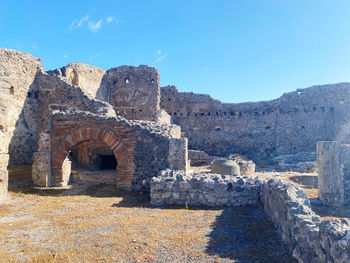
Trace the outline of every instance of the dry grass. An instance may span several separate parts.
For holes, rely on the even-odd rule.
[[[118,191],[112,186],[93,186],[63,190],[42,190],[30,188],[30,173],[23,167],[19,169],[12,169],[10,176],[10,200],[0,206],[0,262],[130,262],[234,262],[234,258],[207,252],[209,245],[214,246],[216,242],[227,244],[235,241],[234,237],[220,241],[220,234],[215,241],[210,235],[216,229],[220,229],[231,222],[218,220],[226,210],[189,209],[182,207],[155,208],[151,207],[143,195],[132,194]],[[260,252],[259,248],[254,247],[255,238],[252,242],[252,255]],[[246,216],[232,212],[234,221]],[[262,240],[271,238],[261,236]],[[260,220],[251,218],[243,220]],[[246,227],[250,228],[250,221]]]

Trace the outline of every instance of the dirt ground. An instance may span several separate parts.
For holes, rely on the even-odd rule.
[[[213,209],[184,207],[166,207],[158,208],[152,207],[144,195],[126,193],[115,190],[114,186],[106,185],[95,185],[64,190],[40,190],[31,188],[28,173],[23,170],[12,170],[10,177],[10,198],[0,206],[0,262],[241,262],[294,262],[281,240],[280,236],[260,207],[230,208]]]

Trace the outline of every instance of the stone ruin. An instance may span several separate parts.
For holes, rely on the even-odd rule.
[[[319,172],[319,194],[322,201],[330,205],[349,205],[350,182],[348,174],[350,159],[348,123],[350,112],[350,84],[346,83],[313,87],[285,94],[277,100],[249,103],[221,103],[207,95],[179,92],[176,86],[160,87],[160,73],[154,68],[146,66],[122,66],[106,70],[80,63],[72,63],[65,67],[45,72],[39,59],[22,52],[0,48],[0,141],[0,199],[6,198],[8,185],[8,166],[32,164],[32,182],[39,187],[64,187],[71,183],[114,183],[119,189],[149,191],[152,205],[171,204],[217,206],[242,206],[260,203],[269,217],[280,230],[284,241],[299,262],[350,262],[350,222],[323,221],[312,211],[309,199],[303,190],[279,179],[264,179],[254,176],[255,166],[251,158],[261,169],[274,165],[281,170],[315,171],[316,167],[316,141],[339,141],[317,143],[317,156]],[[235,176],[201,171],[191,171],[188,165],[209,165],[213,160],[223,157],[234,161]],[[225,161],[227,167],[232,161]]]

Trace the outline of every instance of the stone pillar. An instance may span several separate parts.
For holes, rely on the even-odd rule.
[[[67,156],[62,165],[62,179],[61,186],[67,186],[68,183],[70,178],[71,172],[71,162],[68,158],[68,156]]]
[[[341,164],[341,173],[342,173],[341,177],[343,181],[342,184],[342,188],[344,200],[344,205],[350,205],[350,144],[341,144],[340,162]]]
[[[319,197],[322,202],[327,205],[334,206],[340,206],[344,204],[344,188],[343,171],[341,163],[341,146],[339,142],[333,141],[318,141],[317,144],[317,151],[318,173],[318,191]]]
[[[6,198],[8,190],[8,172],[7,168],[9,159],[9,155],[7,154],[1,153],[0,156],[0,200]]]
[[[188,156],[188,139],[186,138],[178,138],[180,139],[171,138],[169,141],[169,151],[168,160],[170,168],[176,170],[183,170],[187,171],[188,167],[189,167]]]
[[[33,155],[32,176],[33,183],[37,186],[44,187],[52,186],[51,185],[51,153],[49,152],[35,152]]]

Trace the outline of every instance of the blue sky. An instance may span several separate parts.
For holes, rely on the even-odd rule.
[[[190,91],[209,94],[215,98],[227,102],[238,102],[274,99],[287,92],[313,85],[350,81],[350,1],[332,0],[224,0],[187,0],[107,1],[101,0],[67,1],[63,0],[57,1],[2,0],[0,14],[0,47],[12,48],[30,53],[42,59],[45,69],[51,69],[64,66],[70,62],[83,62],[106,69],[122,65],[137,65],[144,64],[157,67],[161,75],[161,85],[176,84],[180,91]]]

